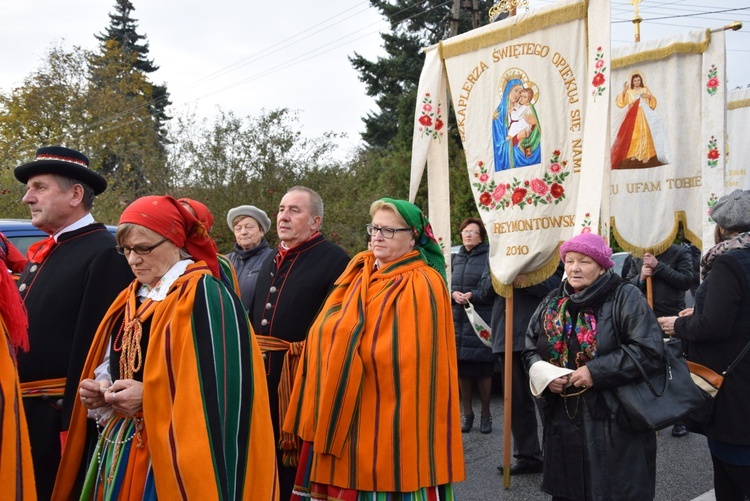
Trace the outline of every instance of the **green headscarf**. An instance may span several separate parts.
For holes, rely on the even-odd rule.
[[[381,201],[393,204],[409,226],[413,228],[416,245],[416,250],[418,250],[422,259],[432,268],[439,272],[447,283],[445,267],[445,258],[441,248],[437,242],[428,219],[417,206],[407,201],[388,198],[382,198]]]

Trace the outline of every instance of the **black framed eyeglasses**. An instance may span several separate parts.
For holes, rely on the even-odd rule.
[[[138,255],[146,255],[150,254],[153,250],[168,240],[166,236],[165,238],[153,245],[149,246],[136,246],[132,247],[122,246],[116,246],[116,249],[119,254],[127,256],[132,252]]]
[[[412,231],[412,228],[384,228],[375,226],[371,224],[366,225],[367,235],[374,236],[379,231],[383,237],[387,239],[391,239],[395,237],[396,232],[408,231]]]

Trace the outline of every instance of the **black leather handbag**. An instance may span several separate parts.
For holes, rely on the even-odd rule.
[[[620,346],[633,361],[642,376],[640,380],[614,388],[614,392],[620,402],[630,427],[635,431],[654,431],[662,429],[681,421],[686,416],[703,406],[706,398],[704,394],[693,381],[683,354],[680,339],[670,338],[665,343],[663,356],[665,363],[664,371],[648,375],[641,364],[635,352],[625,344]]]

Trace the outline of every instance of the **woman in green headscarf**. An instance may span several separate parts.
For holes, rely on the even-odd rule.
[[[341,275],[309,332],[305,351],[297,376],[284,429],[300,436],[304,442],[292,500],[311,495],[316,499],[357,500],[361,495],[375,493],[396,493],[453,500],[452,482],[464,480],[464,463],[461,439],[455,344],[451,305],[445,279],[445,260],[427,219],[418,207],[406,201],[384,198],[371,204],[372,222],[366,228],[372,239],[372,249],[355,256]]]

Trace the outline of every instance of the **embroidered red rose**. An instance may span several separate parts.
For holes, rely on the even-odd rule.
[[[605,80],[603,73],[597,73],[594,77],[592,83],[594,86],[598,87],[604,84]]]
[[[583,229],[582,227],[581,233],[591,233],[591,228],[589,227],[584,227]]]
[[[707,87],[710,88],[715,88],[719,86],[719,82],[718,78],[717,78],[713,77],[715,78],[710,78],[707,83]]]
[[[481,173],[483,174],[479,175],[479,181],[482,183],[486,183],[489,179],[489,175],[486,173]]]
[[[489,331],[486,329],[482,329],[479,333],[479,335],[482,339],[489,340],[491,336],[490,331]]]
[[[540,195],[546,195],[549,189],[548,185],[542,180],[538,178],[534,178],[536,179],[531,180],[531,185],[532,191]]]
[[[564,189],[561,185],[557,183],[553,183],[550,188],[550,192],[553,198],[557,199],[558,198],[563,195],[564,191]]]
[[[426,115],[422,115],[418,120],[420,124],[427,127],[432,125],[432,121],[430,117]]]
[[[478,166],[481,167],[485,164],[484,163],[482,160],[479,160],[477,163]]]
[[[522,202],[526,195],[527,191],[526,189],[518,187],[513,192],[512,197],[511,195],[511,200],[514,205],[517,205]]]
[[[427,112],[433,111],[432,110],[432,106],[429,104],[424,104],[423,106],[423,110]]]
[[[440,130],[443,128],[444,122],[438,118],[435,122],[435,130]]]
[[[714,160],[718,159],[720,156],[718,149],[711,149],[710,151],[709,149],[708,155],[707,155],[709,159]]]
[[[561,151],[559,150],[554,150],[553,155],[555,156],[559,156],[561,153]]]
[[[488,192],[484,192],[480,195],[479,200],[480,204],[485,205],[483,206],[488,206],[491,204],[492,200],[492,196]]]
[[[555,342],[553,349],[558,353],[563,353],[565,350],[565,345],[563,341],[559,341]]]
[[[554,163],[550,165],[550,171],[554,173],[560,172],[562,167],[561,166],[559,163]]]
[[[602,68],[604,65],[604,60],[602,59],[600,59],[596,61],[595,66],[598,69]]]

